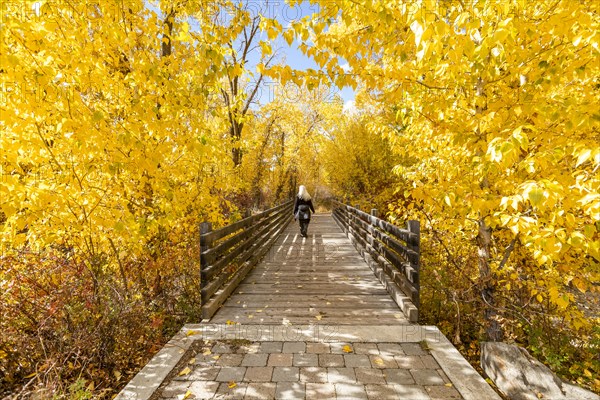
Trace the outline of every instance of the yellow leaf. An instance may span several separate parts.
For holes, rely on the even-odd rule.
[[[543,298],[541,294],[537,294],[536,297],[537,301],[541,303],[543,300]]]
[[[285,31],[283,35],[288,45],[291,45],[294,39],[294,32],[291,30],[289,29]]]
[[[374,363],[381,366],[384,365],[384,361],[380,358],[379,357],[374,359]]]
[[[228,384],[228,387],[231,389],[236,387],[237,385],[234,381],[230,381]]]
[[[37,372],[34,372],[30,374],[24,377],[27,379],[35,377],[37,374]]]
[[[321,315],[317,315],[314,317],[318,320],[321,320],[322,318],[322,316]]]
[[[343,346],[342,350],[346,353],[352,353],[353,351],[352,347],[348,345],[344,345],[346,346]]]
[[[227,320],[226,323],[226,325],[233,325],[237,324],[237,322],[229,320]]]
[[[447,387],[451,387],[454,385],[451,383],[446,383],[445,386]]]
[[[584,293],[586,292],[588,288],[587,283],[583,280],[577,277],[575,277],[572,281],[573,285],[581,292]]]
[[[220,355],[216,355],[212,357],[212,359],[217,360],[220,358]]]
[[[192,330],[190,330],[186,332],[186,335],[189,336],[195,335],[199,332]]]
[[[184,395],[182,399],[185,400],[187,399],[193,394],[192,391],[188,390]]]
[[[188,367],[185,368],[177,375],[181,376],[188,375],[191,371],[192,370]]]
[[[189,365],[195,364],[196,360],[195,358],[191,358],[188,362],[188,364],[191,364]]]

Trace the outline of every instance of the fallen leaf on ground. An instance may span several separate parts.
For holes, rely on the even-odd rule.
[[[452,387],[453,386],[452,383],[446,383],[445,386],[448,387]]]
[[[231,389],[236,387],[238,385],[235,382],[231,381],[228,383],[228,387]]]
[[[352,347],[348,345],[344,345],[346,346],[343,346],[342,350],[346,353],[352,353],[353,351]]]
[[[188,362],[188,364],[193,364],[197,361],[196,360],[195,358],[191,358]]]
[[[189,398],[192,394],[192,393],[189,389],[184,395],[182,398],[182,400],[185,400]]]
[[[188,367],[187,367],[181,371],[178,375],[181,376],[188,375],[191,371],[192,370]]]
[[[321,315],[317,315],[314,317],[318,320],[321,320],[322,318],[322,316]]]

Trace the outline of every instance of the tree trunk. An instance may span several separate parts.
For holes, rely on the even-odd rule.
[[[502,341],[504,335],[503,330],[497,319],[498,315],[496,309],[494,297],[495,288],[494,287],[492,272],[489,265],[491,237],[492,233],[492,229],[486,225],[483,219],[478,221],[479,226],[479,230],[477,238],[478,250],[478,262],[480,275],[480,279],[482,284],[481,291],[481,295],[484,302],[484,314],[486,330],[486,336],[488,341]]]

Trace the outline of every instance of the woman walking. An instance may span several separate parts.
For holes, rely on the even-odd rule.
[[[310,211],[315,212],[312,202],[311,197],[307,191],[304,185],[300,185],[298,195],[296,196],[294,208],[294,218],[298,220],[299,222],[301,234],[303,237],[307,237],[307,231],[310,220],[311,215]]]

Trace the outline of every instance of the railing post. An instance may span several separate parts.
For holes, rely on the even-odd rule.
[[[376,218],[378,218],[378,209],[374,208],[372,208],[371,211],[371,215]]]
[[[202,235],[206,234],[212,231],[212,224],[209,222],[202,222],[200,225],[200,290],[204,289],[205,283],[202,277],[202,269],[207,266],[202,265],[202,253],[209,249],[209,245],[202,239]]]
[[[417,265],[414,266],[417,272],[417,281],[414,283],[416,287],[418,295],[418,301],[416,305],[418,309],[420,306],[420,222],[417,220],[409,220],[407,223],[407,227],[410,232],[415,234],[417,237],[411,237],[409,245],[411,246],[411,249],[417,253]]]

